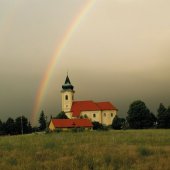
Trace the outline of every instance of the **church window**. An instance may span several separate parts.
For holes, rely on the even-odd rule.
[[[68,95],[66,95],[65,98],[65,100],[68,100]]]
[[[106,117],[106,113],[104,113],[104,117]]]
[[[93,117],[96,117],[96,114],[93,114]]]
[[[113,113],[111,113],[111,117],[113,117]]]

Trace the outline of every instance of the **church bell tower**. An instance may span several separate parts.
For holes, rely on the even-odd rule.
[[[62,85],[61,95],[62,97],[62,111],[66,113],[71,112],[71,109],[74,98],[74,93],[76,92],[72,89],[74,89],[74,87],[71,83],[69,78],[68,75],[67,75],[64,85]]]

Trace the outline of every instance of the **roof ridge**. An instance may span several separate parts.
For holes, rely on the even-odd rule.
[[[109,101],[104,101],[102,102],[94,102],[97,103],[112,103]]]
[[[75,102],[92,102],[96,103],[92,100],[80,100],[76,101],[72,101]]]

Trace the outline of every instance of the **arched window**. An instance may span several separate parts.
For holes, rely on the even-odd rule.
[[[65,95],[65,100],[68,100],[68,95]]]

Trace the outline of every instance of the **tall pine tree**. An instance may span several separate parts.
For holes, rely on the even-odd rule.
[[[12,118],[8,118],[5,124],[5,128],[6,134],[14,134],[15,132],[15,124],[13,119]]]
[[[40,126],[39,127],[40,131],[42,131],[46,129],[46,119],[44,111],[42,109],[42,111],[39,118],[39,122]]]

